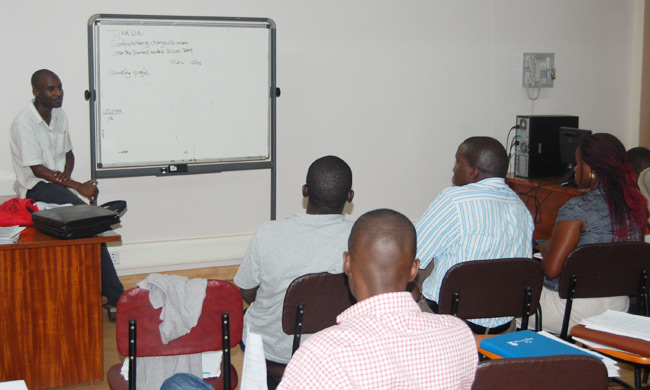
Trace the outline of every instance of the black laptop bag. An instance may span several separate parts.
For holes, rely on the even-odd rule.
[[[121,223],[117,212],[100,206],[90,205],[75,205],[59,207],[35,212],[32,215],[32,220],[35,228],[44,233],[60,239],[68,239],[83,238],[93,236],[111,230],[113,225]]]

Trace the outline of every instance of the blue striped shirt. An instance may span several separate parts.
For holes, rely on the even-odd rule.
[[[530,213],[522,201],[506,184],[503,178],[489,178],[467,185],[447,188],[435,199],[416,224],[417,238],[417,256],[420,260],[420,268],[425,269],[431,261],[435,261],[433,271],[423,284],[423,294],[426,298],[438,302],[442,280],[450,267],[463,261],[532,256],[532,238],[534,223]],[[512,319],[508,317],[473,319],[472,322],[485,327],[494,327],[504,324]]]

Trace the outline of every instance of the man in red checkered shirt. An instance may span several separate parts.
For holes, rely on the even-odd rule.
[[[416,234],[412,223],[403,215],[392,210],[382,209],[366,213],[354,224],[344,256],[344,268],[349,280],[350,289],[358,302],[337,317],[337,324],[313,335],[298,350],[289,363],[278,389],[470,389],[473,383],[477,362],[477,351],[473,335],[465,323],[455,317],[422,312],[409,293],[404,291],[408,282],[413,281],[418,272],[419,260],[415,259],[416,247]]]

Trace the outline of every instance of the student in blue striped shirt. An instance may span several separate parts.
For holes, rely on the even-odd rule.
[[[516,194],[505,182],[508,165],[507,153],[499,141],[490,137],[469,137],[458,147],[452,180],[453,186],[442,191],[425,212],[416,225],[417,235],[417,257],[420,261],[420,268],[425,270],[433,260],[434,266],[432,273],[424,280],[422,292],[432,310],[436,312],[442,280],[450,267],[464,261],[532,256],[532,237],[534,225],[530,212]],[[485,334],[502,333],[510,328],[512,317],[469,319],[468,324],[474,333]]]

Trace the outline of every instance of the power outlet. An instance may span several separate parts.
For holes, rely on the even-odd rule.
[[[109,251],[109,253],[111,257],[111,259],[114,265],[119,265],[120,263],[120,255],[118,251]]]

